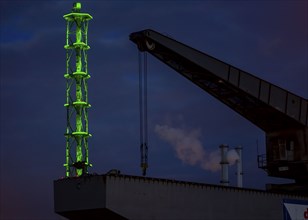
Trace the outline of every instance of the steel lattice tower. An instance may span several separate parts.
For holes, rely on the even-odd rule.
[[[64,47],[66,50],[66,72],[64,76],[66,79],[66,102],[64,105],[67,111],[67,123],[65,136],[66,138],[66,162],[64,165],[66,168],[66,177],[77,176],[82,176],[88,172],[88,167],[93,165],[89,164],[88,154],[88,139],[91,135],[88,130],[88,109],[90,105],[88,102],[88,89],[87,80],[91,77],[88,73],[87,51],[89,49],[87,36],[88,28],[88,23],[93,17],[87,13],[81,13],[81,3],[74,3],[72,12],[63,16],[66,21],[66,44]]]

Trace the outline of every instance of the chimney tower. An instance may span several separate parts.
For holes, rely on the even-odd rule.
[[[229,161],[228,163],[227,156],[229,146],[223,144],[219,146],[221,150],[221,163],[220,161],[221,167],[221,182],[220,180],[221,185],[225,186],[229,186],[229,180],[228,175],[229,177],[228,171]]]

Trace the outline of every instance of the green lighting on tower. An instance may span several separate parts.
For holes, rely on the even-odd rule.
[[[88,30],[88,23],[93,17],[87,13],[81,13],[81,3],[74,3],[72,12],[63,16],[66,21],[66,44],[64,47],[66,50],[66,72],[64,76],[66,79],[66,102],[64,105],[67,110],[67,123],[65,136],[66,138],[66,162],[64,165],[66,168],[66,177],[77,176],[81,176],[88,173],[88,167],[93,165],[89,164],[88,151],[88,139],[91,135],[88,130],[88,108],[92,106],[88,102],[88,88],[87,81],[90,77],[88,70],[87,51],[89,50],[87,34]]]

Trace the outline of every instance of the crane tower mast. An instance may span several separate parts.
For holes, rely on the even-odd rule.
[[[66,177],[77,176],[81,176],[87,173],[88,167],[91,166],[88,157],[88,139],[91,135],[88,130],[88,108],[92,106],[88,102],[88,88],[87,81],[90,77],[88,72],[87,52],[89,48],[87,35],[88,29],[88,23],[93,17],[87,13],[81,13],[81,3],[74,3],[72,12],[63,16],[66,21],[66,43],[64,47],[66,51],[66,71],[64,75],[66,79],[66,102],[64,105],[67,111],[67,121],[65,137],[66,137],[66,161],[64,165],[66,168]]]

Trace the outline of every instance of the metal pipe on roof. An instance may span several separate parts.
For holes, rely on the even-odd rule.
[[[243,186],[243,173],[242,156],[242,146],[239,146],[235,148],[236,151],[239,157],[236,161],[237,167],[237,187],[242,188]]]
[[[227,154],[229,146],[223,144],[218,147],[221,149],[221,163],[220,161],[221,167],[221,182],[220,180],[221,185],[225,186],[229,186],[229,180],[228,175],[229,177],[228,170],[229,163],[227,159]]]

